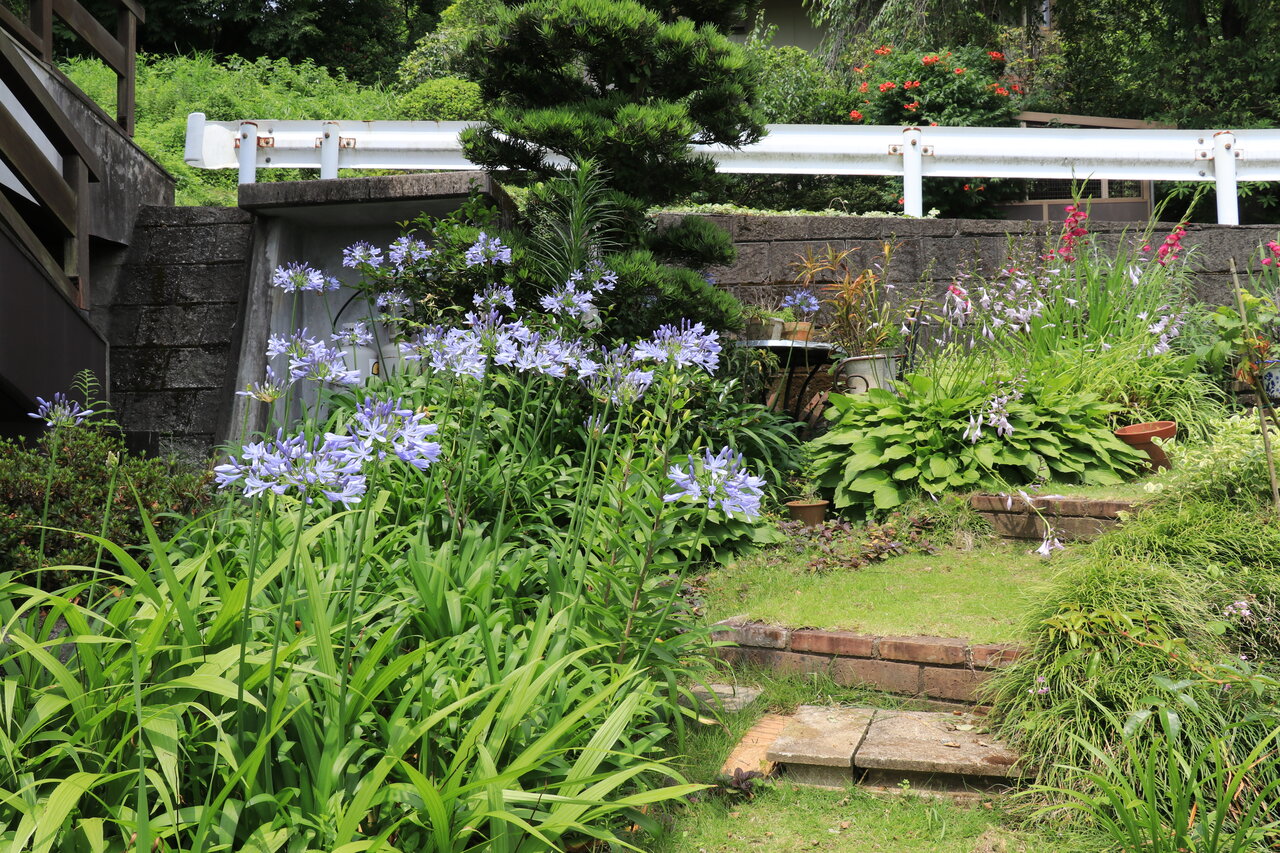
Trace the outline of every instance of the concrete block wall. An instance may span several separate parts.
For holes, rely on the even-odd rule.
[[[111,398],[119,420],[135,445],[152,453],[174,453],[196,460],[206,459],[231,405],[252,238],[252,215],[236,208],[150,207],[142,210],[109,317]]]
[[[710,270],[717,283],[750,302],[763,291],[774,296],[795,286],[795,261],[807,251],[821,251],[827,244],[839,249],[858,248],[853,263],[869,264],[878,259],[882,242],[888,239],[898,245],[889,276],[909,297],[937,292],[959,274],[975,269],[991,275],[1006,265],[1012,245],[1020,255],[1037,255],[1048,243],[1056,243],[1062,224],[1021,221],[948,219],[944,220],[839,216],[714,215],[705,217],[729,231],[739,252],[735,264]],[[1280,225],[1229,226],[1190,224],[1181,245],[1193,254],[1197,297],[1214,305],[1231,303],[1230,257],[1243,269],[1262,243],[1276,238]],[[1139,237],[1135,223],[1089,222],[1092,238],[1101,246],[1113,246],[1121,240]],[[1177,224],[1157,223],[1148,241],[1155,248]],[[659,226],[680,217],[668,214],[658,217]]]
[[[716,623],[713,639],[736,645],[718,648],[718,655],[725,662],[751,665],[787,674],[823,673],[843,686],[862,686],[908,696],[948,701],[973,702],[978,699],[978,689],[999,667],[1016,660],[1021,650],[1008,644],[975,644],[963,639],[915,636],[879,636],[840,631],[789,628],[737,619]]]

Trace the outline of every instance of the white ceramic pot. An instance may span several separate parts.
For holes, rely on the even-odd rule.
[[[1259,373],[1259,382],[1261,389],[1272,403],[1280,402],[1280,361],[1267,362],[1267,366]]]
[[[835,370],[837,384],[849,393],[863,393],[874,388],[892,390],[897,371],[897,356],[889,353],[878,353],[847,358],[837,363]]]

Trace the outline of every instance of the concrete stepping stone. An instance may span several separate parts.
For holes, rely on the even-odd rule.
[[[695,709],[699,714],[724,712],[735,713],[743,711],[755,702],[762,695],[763,689],[741,685],[708,684],[695,686],[691,690]],[[678,700],[681,705],[690,706],[689,698],[681,694]]]
[[[996,791],[1016,783],[1024,774],[1017,765],[1018,755],[1002,743],[981,731],[981,723],[968,716],[929,712],[881,710],[876,713],[854,757],[854,766],[865,771],[863,783],[875,787],[945,792],[964,791]]]
[[[867,708],[834,708],[808,705],[799,707],[789,723],[782,731],[767,752],[767,760],[784,765],[789,778],[797,783],[831,788],[844,788],[853,783],[853,759],[872,721],[875,711]]]
[[[764,716],[750,729],[744,735],[722,766],[720,771],[722,775],[733,776],[736,770],[747,772],[755,771],[767,776],[772,775],[776,767],[775,763],[769,759],[767,754],[779,735],[792,721],[790,716],[776,714],[770,714]]]

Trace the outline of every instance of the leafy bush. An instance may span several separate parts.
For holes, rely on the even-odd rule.
[[[472,82],[452,77],[425,80],[400,98],[398,104],[399,111],[404,118],[412,120],[455,121],[483,119],[484,109],[478,86]]]
[[[919,490],[935,495],[954,489],[991,489],[1047,480],[1112,485],[1134,475],[1144,458],[1115,437],[1107,420],[1116,407],[1048,382],[1020,388],[993,388],[982,383],[943,385],[923,374],[904,376],[900,395],[877,389],[861,395],[831,394],[830,429],[814,441],[813,476],[818,485],[833,492],[835,505],[867,512],[896,508]],[[981,428],[994,416],[1007,424],[1007,432]]]
[[[236,170],[202,170],[187,165],[183,160],[187,114],[202,111],[210,121],[230,121],[254,118],[289,119],[395,119],[401,116],[394,94],[381,88],[362,86],[309,61],[296,63],[262,58],[250,61],[234,56],[218,60],[206,53],[187,56],[139,56],[137,66],[136,93],[137,125],[134,141],[177,179],[176,202],[185,205],[236,205]],[[115,110],[116,75],[98,59],[72,58],[60,66],[70,79],[110,114]],[[265,169],[259,173],[258,181],[296,180],[303,172],[291,169]]]
[[[210,504],[207,474],[176,462],[144,457],[127,452],[123,439],[111,429],[87,424],[46,431],[31,445],[0,439],[0,565],[18,573],[29,573],[41,566],[94,566],[100,549],[97,543],[79,533],[100,534],[128,547],[146,542],[142,512],[147,512],[162,533],[173,530],[181,519],[171,514],[192,515]],[[56,568],[46,573],[45,584],[51,588],[77,583],[83,579],[76,570]],[[39,529],[48,497],[47,526],[58,529],[46,532],[42,560]],[[50,480],[50,456],[56,441],[57,455]],[[105,565],[114,564],[108,553]]]

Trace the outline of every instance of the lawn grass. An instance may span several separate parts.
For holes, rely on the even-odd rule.
[[[837,570],[819,574],[807,570],[808,557],[774,550],[760,552],[712,571],[706,579],[706,614],[711,621],[740,616],[796,627],[850,630],[879,635],[925,635],[966,638],[978,642],[1008,642],[1016,639],[1017,626],[1026,603],[1052,574],[1054,561],[1032,554],[1034,544],[987,541],[971,549],[947,547],[934,554],[908,554],[857,569]]]

